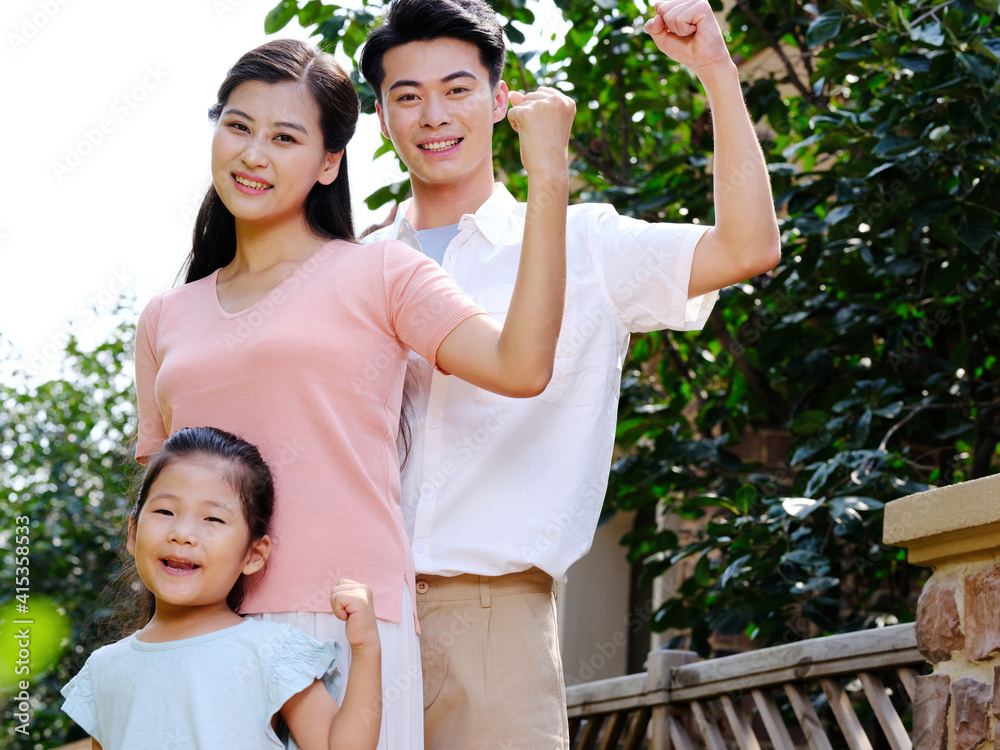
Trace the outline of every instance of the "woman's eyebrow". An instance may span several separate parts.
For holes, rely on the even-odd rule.
[[[295,129],[307,135],[309,134],[307,129],[303,126],[295,123],[283,121],[273,123],[273,127]],[[248,114],[238,109],[233,108],[231,109],[227,109],[224,114],[231,115],[236,115],[245,119],[253,123],[257,121],[254,118]]]

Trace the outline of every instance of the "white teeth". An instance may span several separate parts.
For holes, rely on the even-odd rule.
[[[268,189],[273,186],[249,180],[245,178],[235,175],[236,181],[241,184],[255,189]]]
[[[450,140],[432,143],[422,144],[419,147],[424,150],[435,151],[440,151],[445,150],[459,143],[460,139],[456,138]]]

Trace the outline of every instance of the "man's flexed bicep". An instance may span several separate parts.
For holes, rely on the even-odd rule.
[[[750,278],[773,268],[780,259],[780,240],[766,163],[744,102],[737,69],[727,50],[722,32],[707,0],[663,0],[655,3],[656,14],[644,26],[661,51],[695,71],[704,87],[711,107],[715,148],[713,169],[716,224],[698,243],[691,271],[689,296],[694,297]]]

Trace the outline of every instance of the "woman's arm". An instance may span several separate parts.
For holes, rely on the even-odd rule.
[[[529,94],[511,93],[512,108],[507,116],[519,134],[522,160],[529,178],[529,184],[524,235],[517,277],[506,321],[502,328],[490,317],[479,315],[466,319],[447,336],[438,348],[436,360],[441,368],[480,387],[508,396],[525,397],[541,394],[551,377],[564,306],[566,269],[565,237],[568,196],[568,141],[576,104],[555,89],[542,88]]]

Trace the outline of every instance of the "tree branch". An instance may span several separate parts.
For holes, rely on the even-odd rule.
[[[722,349],[732,356],[738,368],[745,378],[753,391],[758,394],[764,402],[773,421],[780,424],[787,423],[789,416],[788,406],[777,392],[773,390],[767,380],[760,371],[753,367],[746,357],[742,346],[737,347],[724,322],[717,307],[711,314],[709,319]]]
[[[764,36],[784,64],[788,73],[790,81],[808,102],[817,106],[823,103],[821,97],[817,97],[808,86],[803,83],[797,74],[792,63],[786,55],[779,40],[767,29],[758,15],[750,8],[747,0],[736,0],[737,4],[747,17],[758,29]]]
[[[621,187],[627,187],[631,184],[629,180],[618,173],[612,165],[592,153],[589,148],[576,138],[570,138],[569,145],[573,152],[597,170],[612,184]]]

